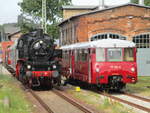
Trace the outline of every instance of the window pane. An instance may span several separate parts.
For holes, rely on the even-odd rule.
[[[124,60],[127,61],[134,61],[134,53],[133,48],[125,48],[124,51]]]
[[[122,61],[122,49],[107,49],[107,57],[108,61]]]
[[[138,49],[139,48],[149,48],[150,43],[149,34],[141,34],[143,35],[139,35],[135,37],[133,37],[133,42],[135,42]]]
[[[97,62],[104,61],[105,61],[105,49],[99,48],[97,48],[96,51],[96,60]]]
[[[88,51],[87,50],[83,50],[82,53],[82,61],[87,61],[88,55]]]

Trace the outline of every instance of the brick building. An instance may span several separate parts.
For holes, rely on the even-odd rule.
[[[125,4],[119,6],[108,8],[103,9],[90,12],[73,16],[63,21],[59,24],[60,28],[60,45],[66,45],[79,42],[90,41],[99,39],[110,38],[116,38],[133,41],[137,44],[138,52],[137,58],[138,60],[139,75],[148,75],[150,72],[149,68],[150,68],[150,39],[150,7],[148,7],[136,4]]]

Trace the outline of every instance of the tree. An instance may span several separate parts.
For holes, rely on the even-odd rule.
[[[41,26],[37,23],[36,23],[31,19],[27,18],[22,14],[18,16],[18,25],[23,33],[26,33],[35,29],[39,28]]]
[[[47,0],[47,17],[48,29],[48,33],[53,37],[58,38],[58,36],[59,34],[57,25],[59,21],[62,17],[62,11],[61,9],[62,5],[67,5],[71,3],[71,0]],[[42,12],[42,0],[23,0],[23,2],[19,3],[19,4],[21,8],[23,13],[27,15],[37,19],[40,23],[41,22]]]
[[[144,3],[146,6],[150,6],[150,0],[145,0]],[[139,0],[131,0],[132,3],[134,3],[138,4]]]

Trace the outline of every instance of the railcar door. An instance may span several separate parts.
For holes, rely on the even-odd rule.
[[[70,55],[69,56],[69,51],[65,50],[63,52],[63,58],[62,62],[63,66],[62,67],[63,73],[65,76],[69,76],[69,67],[70,69],[69,65],[70,67],[69,61],[70,63],[69,59]]]
[[[81,58],[82,56],[81,63],[82,63],[81,66],[81,73],[83,77],[82,76],[83,81],[89,82],[88,81],[89,67],[89,59],[88,61],[89,57],[88,49],[83,49],[82,52]]]
[[[82,81],[88,81],[88,67],[89,69],[88,64],[89,64],[88,59],[88,50],[86,49],[79,49],[81,50],[76,50],[75,66],[75,71],[74,69],[75,73],[75,78]]]

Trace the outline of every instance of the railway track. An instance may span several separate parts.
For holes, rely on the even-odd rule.
[[[23,89],[28,91],[40,104],[48,113],[63,113],[63,111],[61,110],[65,109],[65,113],[78,113],[76,112],[81,113],[95,113],[92,111],[88,108],[87,108],[76,101],[68,96],[64,93],[63,92],[56,89],[54,89],[50,91],[34,91],[31,89],[30,89],[26,86],[21,85]],[[14,77],[15,73],[11,68],[7,66],[6,68]],[[61,106],[59,105],[63,105],[65,107],[63,108],[59,111],[55,110],[59,108],[56,108]],[[57,100],[60,100],[64,102],[60,104],[60,101],[55,102],[55,104],[54,104],[54,100],[58,99],[56,98],[60,98]],[[68,107],[70,107],[70,111],[68,111]],[[58,104],[58,106],[54,106],[56,105],[57,102]],[[51,97],[53,94],[54,98]],[[43,95],[46,95],[44,98]],[[50,99],[54,99],[53,101]],[[54,105],[52,105],[53,103]]]
[[[145,101],[150,103],[150,99],[139,96],[129,93],[123,92],[125,96],[126,95],[134,98],[136,98],[140,100]]]
[[[69,97],[65,94],[60,91],[59,91],[55,89],[51,90],[53,91],[35,91],[29,90],[32,94],[39,102],[47,111],[49,113],[65,113],[63,112],[68,113],[93,113],[90,109],[85,107],[71,98]]]
[[[135,95],[127,93],[120,94],[118,95],[110,94],[99,92],[97,92],[104,96],[108,97],[112,99],[128,105],[138,109],[144,111],[148,113],[150,113],[150,99],[145,98]],[[75,101],[71,98],[70,98],[61,91],[55,89],[50,92],[52,92],[58,96],[62,98],[69,103],[74,106],[82,112],[81,113],[93,113],[91,110],[85,107],[79,103]],[[48,109],[46,110],[50,113],[54,113],[56,112],[51,109],[50,108],[47,103],[46,105],[44,101],[43,103],[43,99],[41,99],[41,97],[36,94],[33,95],[35,95],[34,97],[39,100],[39,101],[45,109]],[[132,99],[127,99],[127,97],[130,98],[134,99],[132,100],[134,101],[128,101]],[[75,113],[72,111],[68,111],[68,113]],[[66,105],[68,109],[68,107],[70,106]],[[62,113],[62,112],[63,111],[59,112]],[[42,95],[44,94],[39,94]],[[48,94],[51,95],[53,94]],[[80,113],[80,112],[78,111],[79,113]]]
[[[120,94],[116,94],[118,95],[113,94],[103,93],[98,91],[98,93],[102,95],[110,98],[114,100],[118,101],[122,103],[127,104],[133,107],[149,113],[150,113],[150,99],[141,97],[139,96],[128,93],[123,92]],[[73,105],[76,109],[80,110],[77,112],[86,113],[94,113],[91,110],[85,107],[79,103],[74,100],[70,98],[61,91],[60,91],[56,89],[53,90],[48,92],[45,92],[50,95],[52,95],[52,93],[60,97],[66,101],[71,105]],[[30,88],[29,91],[39,102],[48,113],[54,113],[56,112],[52,109],[51,108],[46,102],[47,101],[49,100],[47,98],[46,101],[43,101],[42,97],[40,96],[45,94],[41,93],[43,94],[41,94],[32,90]],[[14,76],[14,72],[11,71],[11,69],[7,69],[13,74]],[[70,110],[68,113],[71,112]],[[51,93],[51,94],[48,93],[52,92]],[[62,113],[62,112],[63,111],[59,112]],[[68,104],[67,107],[68,109]],[[131,100],[133,101],[130,101]]]
[[[98,92],[100,94],[107,97],[120,102],[128,105],[138,109],[144,111],[148,113],[150,113],[150,99],[145,98],[137,96],[138,95],[128,94],[130,93],[115,94],[110,94],[106,93]]]

